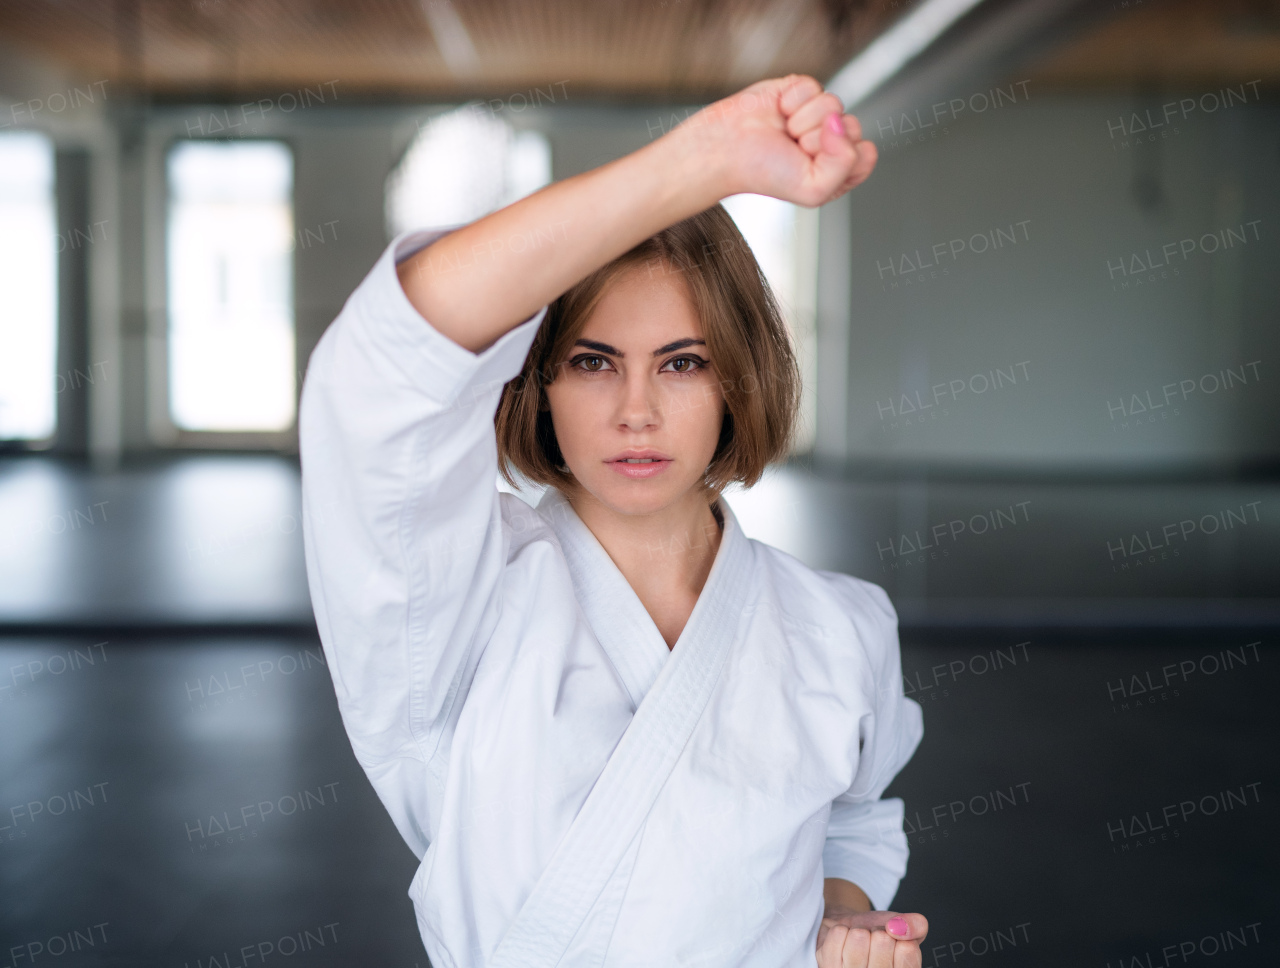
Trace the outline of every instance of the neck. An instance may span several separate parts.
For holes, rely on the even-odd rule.
[[[564,493],[568,501],[643,601],[697,598],[711,570],[722,538],[722,529],[709,504],[716,496],[694,488],[668,506],[646,514],[622,514],[608,507],[581,487]]]

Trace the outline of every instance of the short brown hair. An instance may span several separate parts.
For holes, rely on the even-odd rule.
[[[504,386],[495,416],[499,465],[503,477],[514,486],[518,484],[511,468],[538,484],[563,487],[573,484],[556,440],[544,387],[555,379],[557,361],[567,354],[610,283],[627,269],[640,265],[684,274],[727,407],[719,441],[702,483],[716,493],[731,483],[756,484],[768,464],[785,456],[794,434],[800,394],[800,380],[794,352],[778,303],[747,243],[724,208],[718,204],[661,231],[600,268],[559,296],[550,306],[532,344],[522,372]]]

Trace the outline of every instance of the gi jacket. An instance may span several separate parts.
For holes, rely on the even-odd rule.
[[[723,497],[723,538],[705,586],[676,646],[670,651],[633,590],[561,493],[551,488],[535,508],[496,487],[495,409],[502,385],[518,374],[546,308],[476,355],[437,332],[408,302],[395,273],[395,263],[443,234],[418,232],[397,238],[352,295],[311,356],[300,412],[306,559],[313,605],[343,720],[356,756],[420,865],[409,889],[424,945],[437,968],[589,966],[814,966],[824,875],[850,879],[884,909],[895,893],[907,861],[901,800],[880,798],[923,735],[920,706],[903,697],[895,613],[881,587],[842,574],[813,570],[783,552],[746,537]]]

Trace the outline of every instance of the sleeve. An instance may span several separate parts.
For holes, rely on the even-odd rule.
[[[494,414],[502,386],[520,371],[546,307],[476,355],[436,331],[410,304],[397,277],[396,263],[446,233],[404,233],[393,241],[321,338],[311,357],[301,398],[299,425],[306,566],[314,613],[347,734],[357,758],[406,842],[421,860],[437,823],[449,742],[483,647],[495,624],[507,547],[498,488]]]
[[[883,589],[872,583],[834,573],[826,573],[839,586],[864,649],[873,676],[865,688],[871,714],[863,716],[859,726],[860,758],[851,788],[833,801],[823,856],[825,877],[839,877],[858,885],[867,894],[876,910],[887,910],[906,871],[909,848],[903,827],[904,805],[900,798],[881,798],[884,790],[915,752],[923,735],[923,719],[920,704],[904,696],[896,612]]]

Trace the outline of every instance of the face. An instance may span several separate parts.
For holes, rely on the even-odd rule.
[[[723,397],[697,314],[680,273],[642,264],[622,272],[606,289],[576,342],[558,366],[554,380],[546,388],[554,429],[562,454],[578,485],[602,504],[621,514],[647,514],[700,496],[698,488],[718,442],[724,411]]]

